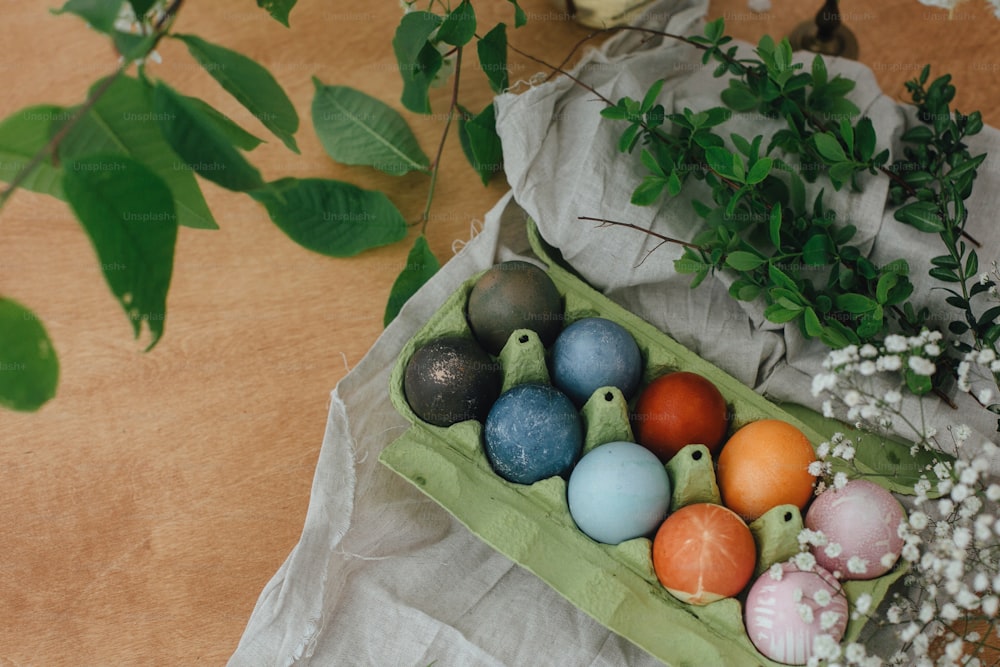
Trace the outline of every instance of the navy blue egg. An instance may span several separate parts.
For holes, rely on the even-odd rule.
[[[614,386],[621,390],[626,400],[632,396],[640,383],[643,365],[640,351],[632,335],[622,326],[606,318],[588,317],[577,321],[564,329],[552,347],[552,383],[564,392],[578,405],[583,405],[597,389],[607,386]]]
[[[539,384],[524,384],[513,387],[498,398],[488,414],[484,428],[486,454],[495,472],[508,481],[523,484],[530,484],[546,478],[567,473],[572,467],[581,452],[583,443],[583,426],[577,410],[567,396],[551,386]]]

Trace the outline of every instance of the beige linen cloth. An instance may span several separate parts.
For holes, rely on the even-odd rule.
[[[596,96],[563,78],[498,97],[498,123],[511,190],[487,216],[484,228],[410,301],[361,362],[335,387],[301,540],[261,593],[230,667],[302,665],[357,667],[642,666],[663,664],[589,618],[537,578],[488,547],[431,500],[377,462],[379,452],[408,428],[390,404],[387,390],[390,371],[403,344],[463,280],[498,261],[531,256],[524,231],[527,214],[537,221],[541,232],[591,284],[742,381],[773,398],[820,406],[809,390],[826,350],[788,328],[764,322],[761,303],[736,303],[727,294],[727,276],[709,277],[696,291],[671,267],[679,249],[663,245],[645,257],[656,242],[642,233],[620,228],[599,228],[577,216],[605,217],[651,227],[677,238],[691,238],[697,224],[688,195],[646,209],[629,205],[630,194],[643,175],[636,155],[620,155],[614,147],[622,124],[600,118]],[[717,107],[723,83],[698,64],[700,51],[632,33],[620,35],[586,56],[573,71],[608,98],[641,97],[652,81],[667,79],[660,101],[669,109]],[[859,227],[856,240],[876,264],[906,257],[918,295],[929,294],[928,258],[939,253],[935,239],[897,223],[886,209],[886,180],[866,177],[862,194],[826,192],[841,221]],[[1000,237],[994,215],[1000,208],[1000,156],[1000,133],[988,127],[973,143],[975,153],[989,151],[970,204],[969,232],[982,241],[980,266],[988,267]],[[913,119],[879,89],[871,72],[859,63],[830,58],[828,68],[858,82],[851,99],[874,120],[881,147],[890,146]],[[706,0],[664,0],[642,19],[646,25],[677,33],[700,32]],[[750,136],[772,132],[776,125],[751,115],[731,118],[724,130]],[[943,425],[984,412],[961,400],[958,414],[931,400],[931,417]],[[992,439],[996,421],[985,416],[970,424],[980,436]]]

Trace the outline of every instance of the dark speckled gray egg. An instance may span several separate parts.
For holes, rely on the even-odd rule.
[[[502,385],[502,366],[471,339],[453,336],[435,339],[418,348],[408,362],[404,374],[404,394],[409,405],[420,419],[436,426],[447,426],[470,419],[483,421],[500,393]]]
[[[511,333],[517,329],[530,329],[536,332],[543,345],[547,347],[552,344],[562,329],[563,313],[560,294],[551,279],[545,271],[528,262],[515,260],[496,264],[479,278],[470,293],[467,306],[467,315],[470,327],[479,343],[491,354],[497,355],[506,343]]]

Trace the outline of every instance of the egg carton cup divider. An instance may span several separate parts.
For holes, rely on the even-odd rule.
[[[464,282],[402,349],[390,378],[390,397],[396,409],[412,424],[408,430],[380,453],[380,461],[429,496],[486,543],[532,573],[594,619],[673,667],[715,665],[780,667],[756,651],[745,630],[740,598],[728,598],[700,607],[678,601],[659,584],[652,567],[649,538],[639,538],[614,546],[596,542],[577,529],[567,507],[565,479],[555,476],[527,486],[506,481],[493,471],[482,446],[482,424],[470,420],[442,428],[421,421],[410,408],[403,392],[403,376],[408,359],[423,344],[443,336],[473,337],[466,318],[466,300],[481,271]],[[730,432],[757,419],[781,419],[800,428],[814,445],[828,439],[809,424],[773,403],[587,285],[557,261],[556,252],[546,246],[531,221],[527,229],[533,251],[543,261],[563,300],[565,326],[583,317],[598,316],[616,321],[631,333],[640,348],[644,363],[643,385],[666,372],[683,370],[701,374],[714,382],[730,407]],[[537,339],[524,341],[524,350],[510,349],[518,337],[516,332],[500,357],[505,366],[505,388],[519,378],[540,381]],[[615,423],[621,406],[600,406],[600,389],[582,412],[587,429],[586,448],[596,447],[596,433],[630,433],[628,423]],[[899,567],[876,580],[843,582],[850,606],[863,593],[871,594],[874,609],[905,570]],[[849,621],[845,640],[858,638],[865,624],[864,617]],[[624,400],[619,392],[606,400],[612,405]]]

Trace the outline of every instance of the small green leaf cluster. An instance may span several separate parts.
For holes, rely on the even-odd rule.
[[[806,182],[825,172],[835,189],[854,181],[862,171],[877,173],[888,159],[887,149],[877,154],[874,128],[869,118],[831,120],[835,116],[858,111],[845,96],[855,84],[840,77],[829,78],[821,57],[817,56],[810,71],[795,63],[787,40],[777,44],[768,36],[759,41],[755,59],[737,59],[735,47],[723,48],[728,42],[721,20],[706,25],[705,36],[689,40],[705,50],[704,60],[719,59],[716,76],[733,75],[721,99],[729,106],[667,114],[656,101],[664,82],[654,83],[640,103],[626,97],[601,111],[605,117],[628,122],[617,147],[627,153],[641,145],[640,160],[649,172],[633,193],[633,204],[653,205],[664,192],[675,197],[690,176],[703,183],[711,193],[711,203],[694,200],[695,211],[706,221],[705,230],[694,239],[674,265],[678,272],[692,274],[694,288],[712,271],[728,270],[736,276],[729,289],[733,298],[749,301],[764,298],[766,319],[776,323],[796,322],[805,336],[818,338],[831,347],[857,344],[885,333],[888,313],[905,312],[913,287],[908,278],[909,267],[902,259],[878,267],[850,243],[857,229],[849,224],[837,224],[835,211],[824,206],[822,189],[812,202],[806,202]],[[734,133],[725,138],[718,130],[734,113],[752,111],[787,120],[788,126],[776,132],[765,149],[762,136],[747,138]],[[797,168],[784,157],[797,154],[801,161]]]

